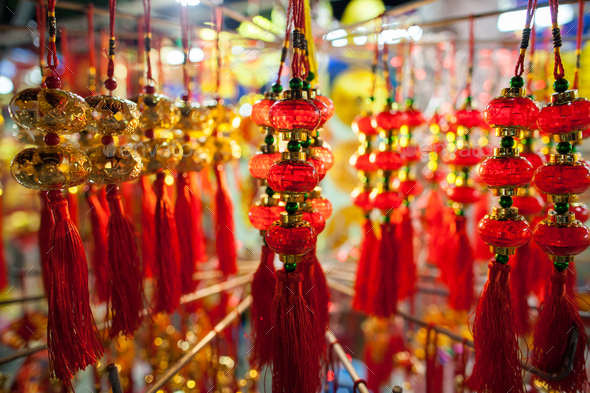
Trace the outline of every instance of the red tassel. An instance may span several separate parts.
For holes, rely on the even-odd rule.
[[[252,299],[251,314],[252,332],[254,347],[249,362],[254,369],[261,370],[263,366],[270,364],[272,358],[271,354],[272,348],[272,335],[268,335],[272,328],[271,317],[271,312],[269,306],[272,302],[274,297],[276,284],[275,269],[273,264],[275,255],[273,251],[267,246],[263,244],[260,264],[252,279],[251,288]]]
[[[236,249],[234,233],[233,204],[230,197],[224,170],[222,165],[217,165],[214,167],[217,184],[217,188],[215,196],[216,240],[216,252],[219,259],[219,268],[225,276],[237,273],[236,254]]]
[[[473,270],[474,256],[473,250],[466,232],[466,218],[460,215],[455,215],[455,237],[457,246],[452,263],[453,271],[449,288],[449,305],[452,309],[462,311],[469,311],[473,302],[474,297],[473,292],[474,283]]]
[[[466,383],[471,390],[479,392],[505,392],[524,393],[521,366],[521,356],[515,327],[516,321],[509,286],[510,266],[492,261],[488,263],[488,279],[483,289],[478,306],[476,310],[473,329],[475,350],[475,365],[471,376]]]
[[[103,209],[106,213],[108,215],[110,215],[110,213],[106,196],[106,187],[102,187],[99,191],[98,193],[98,197],[100,202]]]
[[[561,272],[554,269],[551,274],[551,284],[550,291],[541,305],[534,333],[533,364],[545,372],[550,373],[558,372],[562,367],[566,358],[573,355],[567,351],[568,344],[575,328],[579,335],[573,361],[573,368],[566,378],[560,381],[545,381],[550,389],[561,392],[583,392],[588,382],[586,371],[584,355],[588,339],[584,326],[580,318],[577,305],[570,295],[566,292],[567,269]]]
[[[1,236],[2,232],[3,210],[3,199],[4,198],[0,197],[0,290],[5,288],[8,284],[8,280],[6,264],[5,255],[4,251],[3,236]]]
[[[434,262],[440,270],[440,280],[448,287],[450,287],[453,277],[454,266],[453,266],[455,255],[457,251],[457,239],[454,235],[456,226],[454,218],[455,214],[453,209],[448,208],[443,210],[443,222],[441,228],[439,228],[439,235],[433,239],[436,243],[437,252],[431,262]]]
[[[511,273],[510,288],[516,319],[518,323],[516,325],[516,330],[519,335],[524,335],[530,333],[532,329],[531,321],[529,312],[528,299],[530,292],[528,276],[531,271],[536,268],[531,264],[533,256],[531,246],[532,242],[528,242],[517,249],[513,261],[513,268]]]
[[[197,240],[201,234],[197,233],[196,224],[200,219],[197,214],[192,198],[189,184],[191,180],[188,173],[178,173],[177,182],[177,196],[174,215],[177,229],[181,256],[180,264],[181,276],[181,286],[182,294],[188,294],[195,291],[198,283],[192,278],[196,270],[197,254],[195,247]]]
[[[142,199],[141,234],[141,247],[144,269],[144,275],[146,278],[150,278],[154,276],[155,263],[155,240],[154,214],[156,203],[156,198],[148,176],[142,176],[140,179],[140,183],[142,190]]]
[[[371,268],[376,260],[379,241],[378,239],[372,223],[368,217],[364,222],[363,229],[364,236],[360,248],[360,253],[355,284],[355,294],[353,298],[353,308],[358,311],[368,313],[369,300],[369,291],[370,287],[369,282]]]
[[[495,255],[491,252],[490,246],[483,241],[479,236],[477,236],[476,245],[475,256],[475,260],[482,261],[487,261]],[[474,217],[477,224],[483,217],[489,213],[489,197],[487,192],[483,192],[478,202],[475,207]]]
[[[395,355],[406,350],[402,334],[393,326],[394,332],[390,333],[391,328],[386,320],[367,320],[369,329],[365,334],[365,348],[363,358],[370,372],[367,373],[367,385],[368,389],[374,392],[379,392],[381,387],[389,380],[394,368],[394,363]]]
[[[316,345],[322,358],[326,355],[325,332],[329,322],[329,315],[328,311],[330,298],[330,295],[325,275],[316,254],[316,247],[311,252],[305,255],[302,262],[300,271],[304,278],[302,285],[302,291],[304,299],[312,312],[312,322],[316,331],[314,335],[316,339]]]
[[[433,339],[431,339],[432,334],[432,325],[429,325],[427,331],[425,347],[425,356],[426,370],[425,374],[426,384],[426,393],[442,393],[443,389],[443,368],[441,364],[438,360],[438,332],[434,331]]]
[[[154,183],[154,191],[156,195],[155,222],[156,235],[155,248],[155,266],[154,275],[156,279],[155,308],[157,312],[164,311],[168,313],[172,313],[179,306],[181,294],[180,275],[180,253],[176,225],[168,196],[165,190],[165,173],[159,172]]]
[[[90,219],[93,242],[93,247],[90,261],[95,278],[94,286],[96,295],[99,301],[104,302],[108,301],[108,282],[107,259],[107,227],[108,219],[107,215],[93,190],[89,190],[86,194],[86,199],[90,209],[88,212]]]
[[[141,256],[139,248],[139,236],[135,227],[125,214],[118,185],[107,185],[107,198],[111,214],[109,218],[107,236],[108,242],[107,265],[109,269],[109,290],[111,318],[112,322],[109,333],[111,339],[121,334],[131,339],[134,333],[140,326],[144,320],[143,311],[143,269],[141,263]]]
[[[370,282],[372,285],[372,290],[370,295],[371,307],[371,312],[376,316],[384,318],[388,318],[397,312],[397,308],[399,285],[399,271],[400,267],[398,253],[398,246],[396,236],[396,225],[390,222],[386,222],[381,225],[381,240],[379,243],[378,257],[376,263],[371,269]]]
[[[40,259],[41,263],[42,276],[45,293],[48,294],[50,289],[50,280],[49,276],[50,272],[50,238],[51,228],[53,227],[54,223],[53,217],[51,211],[48,206],[47,191],[39,191],[41,209],[40,214],[40,225],[38,235]]]
[[[574,263],[570,263],[568,269],[568,271],[566,283],[566,288],[568,295],[572,296],[573,297],[577,296],[577,271],[575,266]]]
[[[77,229],[70,218],[67,201],[63,196],[61,191],[48,191],[48,205],[52,212],[55,223],[51,230],[50,237],[50,266],[48,300],[49,311],[48,320],[48,344],[50,369],[54,377],[60,379],[68,389],[72,390],[71,379],[76,371],[85,369],[89,365],[94,363],[101,357],[103,352],[89,302],[87,261],[82,242]]]
[[[79,227],[80,222],[79,221],[79,211],[78,194],[67,191],[66,193],[68,205],[69,210],[71,219],[73,223],[76,227]]]
[[[401,216],[401,224],[397,226],[396,234],[397,242],[399,246],[399,252],[400,268],[399,272],[400,276],[399,294],[398,295],[400,301],[414,295],[416,288],[417,275],[416,270],[416,266],[414,254],[414,244],[413,246],[414,233],[410,209],[407,205],[403,210]]]
[[[274,328],[272,342],[273,370],[272,391],[279,393],[311,393],[318,392],[321,386],[319,353],[313,336],[315,332],[310,318],[311,314],[302,296],[302,284],[303,278],[300,272],[288,273],[284,270],[276,271],[277,278],[276,293],[273,301],[271,318]]]
[[[439,240],[442,238],[441,234],[443,226],[444,214],[444,207],[440,193],[439,188],[433,188],[428,197],[424,215],[425,226],[430,239],[428,247],[428,262],[435,262],[440,254]]]
[[[199,186],[198,177],[199,177],[197,172],[189,172],[190,182],[188,185],[191,191],[191,202],[197,218],[196,222],[194,223],[195,227],[196,235],[194,247],[198,261],[203,262],[208,261],[206,250],[206,246],[204,232],[202,226],[202,205],[201,190]]]

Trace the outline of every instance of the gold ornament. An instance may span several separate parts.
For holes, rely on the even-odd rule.
[[[91,172],[88,180],[92,183],[101,185],[125,182],[134,180],[138,178],[143,167],[142,159],[138,153],[132,148],[125,146],[117,146],[113,144],[103,145],[87,150],[87,155],[90,161],[91,168]]]
[[[88,127],[94,126],[89,107],[81,97],[73,93],[57,89],[31,88],[17,93],[12,99],[9,106],[10,115],[17,125],[25,130],[46,133],[50,132],[62,135],[78,133]]]
[[[91,109],[91,113],[96,123],[98,133],[106,135],[123,134],[129,134],[134,133],[139,124],[140,113],[135,103],[131,101],[122,98],[110,96],[97,96],[88,96],[85,100]]]
[[[137,106],[141,112],[139,130],[144,131],[150,129],[164,129],[169,130],[173,128],[180,119],[180,109],[166,96],[158,94],[142,94],[137,99]]]
[[[212,118],[212,115],[208,107],[202,106],[195,102],[190,103],[181,100],[176,102],[176,105],[179,109],[181,114],[180,121],[176,124],[174,132],[176,137],[180,137],[187,135],[197,139],[208,137],[211,133],[210,122]]]
[[[156,138],[140,142],[135,145],[136,152],[141,157],[143,164],[143,169],[142,173],[147,174],[155,173],[167,169],[171,171],[177,166],[183,157],[183,148],[178,141],[164,138]]]
[[[239,159],[241,155],[241,150],[238,144],[233,140],[228,137],[223,136],[219,136],[211,135],[205,143],[205,148],[210,152],[211,156],[211,161],[217,164],[222,164],[228,162],[233,158]]]
[[[11,163],[11,171],[12,175],[18,183],[28,188],[36,190],[58,190],[78,186],[86,181],[90,173],[90,163],[88,157],[80,150],[71,147],[58,145],[26,149],[18,153],[13,159]]]

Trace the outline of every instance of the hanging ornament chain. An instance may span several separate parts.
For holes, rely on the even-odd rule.
[[[376,88],[377,78],[376,76],[379,59],[379,47],[378,43],[379,31],[383,23],[378,23],[381,19],[378,18],[374,20],[376,25],[375,28],[375,45],[374,54],[371,66],[372,83],[371,86],[369,98],[373,102],[374,98]]]
[[[579,81],[579,73],[581,65],[581,55],[582,37],[584,26],[584,10],[585,0],[579,0],[579,10],[577,27],[576,42],[576,52],[575,50],[576,59],[574,71],[573,89],[578,89]]]
[[[107,55],[108,57],[107,75],[107,79],[105,82],[105,86],[111,95],[116,88],[117,84],[114,78],[114,70],[115,48],[116,44],[114,32],[115,23],[116,7],[116,0],[109,0],[109,47]]]
[[[537,5],[537,0],[529,0],[527,6],[527,11],[526,18],[521,40],[519,58],[517,64],[515,68],[515,76],[522,76],[524,69],[524,64],[526,51],[528,47],[531,34],[531,27],[532,21]]]
[[[473,68],[474,56],[474,48],[475,44],[474,35],[474,18],[472,14],[469,18],[469,42],[468,65],[467,76],[466,81],[467,81],[465,90],[467,97],[467,101],[471,101],[472,93],[471,89],[472,85]]]
[[[44,85],[45,80],[44,76],[45,60],[45,50],[46,46],[45,41],[46,19],[45,6],[40,0],[36,6],[36,18],[38,26],[39,42],[39,63],[40,71],[42,79],[42,85]]]
[[[189,30],[188,9],[184,9],[189,7],[180,6],[180,18],[182,34],[182,42],[184,54],[183,71],[183,81],[185,89],[186,101],[190,100],[191,94],[190,84],[189,65]]]
[[[57,68],[59,64],[59,60],[57,55],[56,42],[57,27],[55,10],[56,0],[48,0],[47,7],[47,15],[49,35],[49,40],[47,48],[48,49],[47,56],[47,67],[51,70],[52,75],[59,81],[59,76],[57,72]],[[61,82],[59,87],[61,86]]]
[[[222,58],[220,48],[220,34],[223,21],[223,16],[221,7],[215,7],[215,23],[217,35],[216,42],[216,57],[217,61],[216,84],[216,93],[219,94],[221,80]]]
[[[88,34],[87,39],[89,50],[88,88],[91,92],[94,96],[96,92],[96,56],[95,45],[94,22],[94,7],[93,3],[89,3],[88,8],[87,20],[88,26]]]
[[[145,29],[144,36],[144,40],[146,64],[146,85],[152,85],[156,83],[152,75],[151,54],[150,56],[151,50],[152,35],[151,30],[151,0],[143,0],[144,12],[144,23]]]
[[[293,5],[293,23],[294,27],[292,41],[293,39],[293,57],[291,66],[292,76],[293,78],[297,77],[302,78],[305,74],[305,39],[303,31],[304,31],[304,17],[302,0],[294,0]]]
[[[558,8],[559,0],[549,0],[550,11],[551,15],[552,27],[552,32],[554,55],[555,62],[554,63],[554,70],[553,70],[555,82],[557,84],[563,83],[565,72],[564,73],[564,68],[562,63],[561,54],[562,39],[558,22]]]
[[[395,99],[395,89],[393,85],[391,80],[388,62],[389,59],[388,48],[387,44],[384,41],[383,45],[382,56],[382,68],[383,76],[386,88],[390,92],[391,96],[392,104]],[[382,32],[383,31],[381,26],[379,36]]]
[[[532,95],[532,85],[533,77],[534,61],[536,41],[536,28],[533,22],[531,29],[531,35],[530,48],[529,69],[526,76],[527,80],[527,84],[526,88]]]
[[[290,40],[292,22],[293,0],[289,0],[288,4],[288,8],[286,14],[286,27],[285,36],[283,41],[283,45],[281,51],[281,56],[276,84],[276,85],[280,85],[280,80],[285,63],[287,58]]]

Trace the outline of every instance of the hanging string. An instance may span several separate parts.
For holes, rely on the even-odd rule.
[[[221,7],[216,7],[215,10],[216,24],[215,22],[217,34],[216,43],[217,66],[216,79],[216,91],[218,95],[219,93],[221,80],[222,58],[220,48],[220,36],[221,28],[223,21],[223,15]]]
[[[391,78],[390,76],[388,60],[389,60],[388,48],[387,44],[383,41],[382,61],[383,75],[385,82],[386,87],[391,94],[391,98],[395,98],[395,90],[392,84]],[[379,36],[382,36],[383,28],[381,25]],[[382,25],[386,22],[384,17]]]
[[[442,80],[442,76],[443,66],[444,60],[443,43],[439,43],[436,47],[436,63],[434,73],[434,97],[439,97],[440,91],[440,85]]]
[[[94,22],[94,7],[93,3],[89,3],[88,6],[87,20],[88,28],[88,33],[87,37],[89,50],[89,56],[88,87],[94,96],[96,89],[96,56],[95,45]]]
[[[408,66],[410,74],[408,92],[407,97],[412,100],[414,96],[415,78],[414,65],[413,60],[412,53],[414,50],[415,46],[411,40],[411,38],[408,42],[409,51],[408,52]],[[403,78],[399,80],[401,84],[401,81]]]
[[[293,57],[291,66],[292,76],[295,77],[302,77],[305,72],[304,58],[305,56],[305,39],[303,31],[304,29],[304,17],[302,0],[294,0],[293,11],[293,26],[294,26],[292,39],[293,43]]]
[[[550,11],[551,15],[552,27],[552,32],[554,55],[555,60],[554,67],[554,72],[553,70],[555,80],[563,79],[565,75],[561,57],[561,50],[562,42],[558,20],[558,12],[559,0],[549,0]]]
[[[136,20],[137,32],[138,36],[137,40],[138,44],[138,58],[143,59],[145,55],[145,45],[140,44],[144,38],[144,21],[142,16],[138,16]],[[144,63],[140,61],[139,64],[139,81],[141,86],[145,84],[142,80],[144,75],[143,65]]]
[[[286,27],[285,36],[283,41],[283,45],[281,51],[281,56],[278,73],[276,84],[280,84],[280,80],[285,63],[287,58],[290,40],[291,32],[291,28],[293,17],[292,18],[293,10],[293,0],[288,1],[286,17],[287,17],[286,23]]]
[[[306,54],[306,60],[308,67],[308,75],[312,75],[313,78],[309,77],[311,83],[319,83],[318,76],[318,66],[316,56],[316,49],[312,29],[311,11],[311,7],[310,0],[304,0],[305,4],[304,10],[305,16],[305,32]]]
[[[382,24],[377,22],[381,19],[375,19],[375,45],[374,54],[371,67],[372,81],[370,93],[369,97],[374,100],[377,79],[376,75],[379,58],[379,49],[378,38],[380,34],[378,30]]]
[[[579,81],[579,73],[581,65],[581,57],[582,37],[584,26],[584,10],[585,0],[579,0],[579,10],[577,27],[576,42],[576,52],[575,50],[576,57],[576,61],[574,71],[573,89],[578,89]]]
[[[456,68],[456,40],[451,40],[450,61],[449,73],[450,85],[450,101],[455,107],[459,96],[457,87]]]
[[[152,36],[151,29],[151,0],[143,0],[144,12],[144,19],[145,27],[144,38],[146,65],[147,66],[146,73],[146,85],[150,84],[151,81],[155,85],[155,81],[153,78],[152,73],[151,56],[150,58]]]
[[[116,0],[109,0],[109,48],[107,53],[108,57],[107,76],[108,80],[112,80],[114,76],[114,70],[115,48],[116,43],[114,31],[115,25]],[[110,91],[114,90],[107,86]]]
[[[527,90],[532,93],[532,84],[533,76],[534,60],[536,40],[536,29],[534,23],[532,24],[531,33],[530,54],[529,65],[529,69],[526,76],[527,76]]]
[[[471,96],[471,85],[473,72],[474,52],[475,41],[474,38],[474,16],[470,14],[468,24],[469,22],[469,47],[468,60],[467,81],[465,90],[468,98],[472,97]]]
[[[522,35],[520,47],[519,58],[517,64],[515,68],[515,76],[522,76],[524,69],[524,63],[526,51],[528,47],[531,33],[531,25],[532,21],[537,5],[537,0],[528,0],[526,18],[525,22],[525,26],[523,30]]]
[[[42,79],[42,86],[44,86],[45,79],[44,75],[45,61],[45,50],[46,46],[45,41],[46,19],[45,7],[42,0],[38,0],[40,1],[36,5],[36,18],[38,26],[39,42],[39,63],[40,71]]]
[[[182,42],[184,54],[183,71],[183,78],[185,90],[187,101],[190,100],[191,94],[190,87],[189,64],[189,33],[188,6],[182,6],[182,4],[179,8],[180,12],[180,16],[182,35]]]
[[[59,63],[57,55],[56,44],[56,36],[57,30],[56,17],[55,10],[56,0],[48,0],[47,5],[47,15],[49,35],[49,41],[47,47],[48,50],[47,55],[47,66],[55,77],[59,77],[56,70]]]

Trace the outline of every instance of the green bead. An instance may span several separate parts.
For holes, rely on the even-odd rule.
[[[293,77],[295,78],[291,78],[289,82],[289,87],[294,90],[301,90],[303,86],[303,82],[302,79],[298,77]]]
[[[299,208],[299,206],[297,202],[287,202],[285,206],[285,209],[288,214],[294,214],[298,212]]]
[[[267,145],[273,145],[275,140],[274,136],[272,135],[266,135],[264,141]]]
[[[288,143],[287,148],[289,152],[297,152],[299,151],[301,147],[301,143],[299,141],[295,140],[290,140]]]
[[[300,142],[300,146],[304,148],[308,148],[312,145],[312,141],[311,138]]]
[[[500,145],[504,148],[512,148],[514,145],[514,140],[512,137],[508,136],[504,136],[501,140]]]
[[[465,102],[466,104],[471,105],[472,101],[472,97],[471,96],[467,96],[469,97],[466,97]]]
[[[572,148],[571,153],[576,153],[577,151],[576,145],[572,145]]]
[[[562,78],[563,79],[559,79],[554,82],[553,87],[554,91],[559,93],[567,91],[569,87],[569,83],[566,79]]]
[[[307,76],[306,79],[306,80],[310,82],[314,80],[315,78],[315,74],[313,72],[309,71]]]
[[[563,271],[568,268],[569,264],[570,263],[565,262],[561,263],[562,262],[554,262],[554,266],[559,272]]]
[[[507,255],[502,255],[496,254],[495,257],[496,262],[499,263],[503,264],[507,264],[509,260],[509,256]]]
[[[464,212],[463,210],[458,208],[459,209],[455,209],[455,215],[460,216],[464,216]]]
[[[554,208],[555,212],[561,215],[562,215],[568,212],[569,210],[569,203],[555,203]]]
[[[405,105],[408,107],[412,107],[414,103],[414,100],[410,98],[409,98],[405,100]]]
[[[388,97],[386,101],[388,105],[389,104],[393,104],[395,101],[393,97]]]
[[[272,197],[275,193],[275,192],[271,187],[267,186],[266,189],[266,194],[270,197]]]
[[[556,147],[556,151],[560,154],[568,154],[572,152],[573,147],[571,143],[569,142],[559,142]]]
[[[291,263],[285,263],[284,265],[285,271],[289,273],[294,272],[295,272],[297,268],[297,264],[295,263],[289,264]]]
[[[501,207],[505,208],[509,208],[513,205],[513,201],[511,197],[509,196],[501,196],[499,200],[499,203]]]
[[[388,215],[386,215],[383,220],[385,224],[386,223],[389,223],[391,221],[391,217]]]
[[[303,90],[308,90],[306,91],[310,90],[311,86],[310,82],[306,80],[304,81],[303,82]]]
[[[524,87],[524,79],[520,76],[515,76],[511,78],[510,83],[510,87],[513,88],[520,88]]]
[[[374,102],[375,98],[372,96],[368,98],[370,102]]]
[[[277,93],[281,93],[283,90],[283,88],[281,84],[280,83],[276,83],[272,85],[272,92]]]

